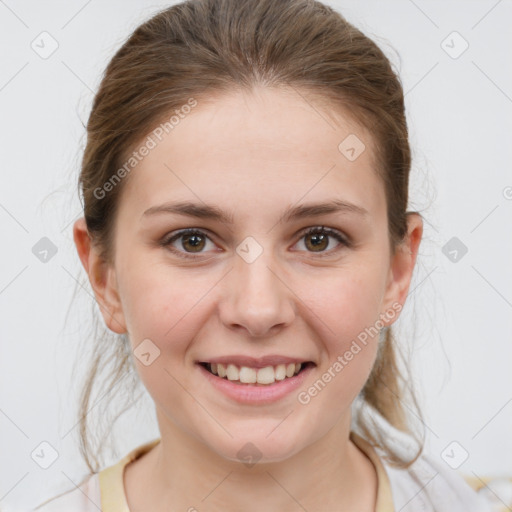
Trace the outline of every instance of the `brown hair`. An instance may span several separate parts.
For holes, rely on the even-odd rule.
[[[384,184],[387,203],[389,235],[393,252],[407,234],[408,183],[411,160],[402,86],[388,59],[375,43],[331,8],[313,0],[187,0],[162,11],[138,27],[110,61],[95,98],[87,126],[87,139],[79,182],[87,227],[93,241],[106,261],[112,261],[116,210],[126,177],[99,199],[97,191],[113,177],[135,146],[166,117],[193,98],[200,102],[218,92],[229,92],[239,87],[248,90],[257,85],[271,87],[290,86],[304,94],[323,99],[326,105],[343,107],[374,136],[376,171]],[[390,463],[400,467],[408,467],[421,453],[424,441],[417,438],[404,407],[407,390],[420,419],[421,414],[409,381],[403,377],[397,358],[397,348],[391,329],[385,329],[374,367],[360,395],[366,409],[376,412],[390,426],[416,440],[420,444],[416,455],[408,460],[398,453],[375,420],[361,413],[353,416],[353,427],[372,444],[382,449]],[[130,379],[129,393],[135,391],[137,385],[130,347],[125,335],[116,344],[96,323],[95,340],[91,365],[81,396],[79,415],[81,451],[91,471],[98,471],[98,455],[103,441],[93,448],[88,418],[95,386],[115,392],[126,378]],[[123,408],[116,418],[133,404],[133,395],[127,394]],[[98,380],[102,374],[107,374],[99,385]]]

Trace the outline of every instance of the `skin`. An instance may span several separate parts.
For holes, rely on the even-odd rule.
[[[123,481],[130,510],[188,510],[191,506],[203,511],[267,510],[296,511],[352,510],[371,511],[375,508],[377,481],[374,465],[349,439],[352,402],[366,382],[376,357],[377,335],[307,405],[299,404],[296,391],[271,405],[240,405],[219,392],[203,377],[194,361],[238,353],[258,357],[269,354],[291,355],[317,364],[299,391],[308,389],[350,346],[353,340],[396,305],[405,303],[422,234],[422,219],[416,213],[408,216],[408,237],[393,255],[390,247],[384,187],[375,170],[372,136],[343,111],[329,117],[293,89],[259,88],[249,92],[232,92],[201,102],[141,161],[126,179],[115,221],[115,258],[109,265],[91,243],[83,218],[74,223],[74,241],[108,328],[117,333],[128,333],[133,349],[147,337],[160,349],[160,356],[147,367],[135,358],[138,373],[154,401],[162,443],[126,468]],[[211,204],[233,215],[233,224],[172,214],[142,215],[149,207],[176,200]],[[338,198],[366,209],[368,215],[340,212],[283,222],[278,221],[289,206],[324,202]],[[196,258],[185,260],[157,242],[166,235],[188,227],[202,229],[207,237],[199,255],[179,238],[171,246]],[[331,237],[318,253],[303,229],[322,225],[342,233],[353,242],[348,248]],[[355,161],[349,161],[337,147],[350,134],[356,134],[367,148]],[[249,264],[235,250],[248,235],[255,239],[264,252]],[[241,463],[236,453],[249,441],[261,452],[261,460],[251,468]],[[391,325],[398,315],[382,324]]]

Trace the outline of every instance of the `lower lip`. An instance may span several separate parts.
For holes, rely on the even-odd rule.
[[[311,365],[307,367],[295,376],[267,385],[242,384],[237,381],[233,381],[213,375],[202,364],[196,364],[202,373],[214,387],[230,398],[240,403],[247,404],[266,404],[276,402],[299,388],[314,367]]]

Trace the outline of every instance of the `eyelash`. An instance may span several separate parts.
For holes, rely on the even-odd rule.
[[[199,235],[212,241],[206,233],[200,230],[193,228],[187,228],[176,233],[171,236],[165,236],[159,244],[169,249],[176,255],[185,259],[196,259],[203,253],[194,253],[198,255],[191,255],[194,254],[180,251],[171,246],[174,241],[185,235]],[[308,235],[315,234],[320,234],[327,235],[335,239],[343,246],[350,248],[352,245],[348,239],[335,230],[321,226],[316,226],[307,229],[301,233],[299,240]],[[321,257],[325,257],[338,249],[332,249],[330,251],[314,253],[314,251],[306,251]]]

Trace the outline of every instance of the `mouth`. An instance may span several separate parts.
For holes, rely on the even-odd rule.
[[[293,362],[261,367],[242,366],[230,363],[199,362],[198,364],[215,377],[232,382],[232,383],[247,386],[271,386],[277,383],[291,379],[317,365],[311,361],[304,361],[302,362]]]

